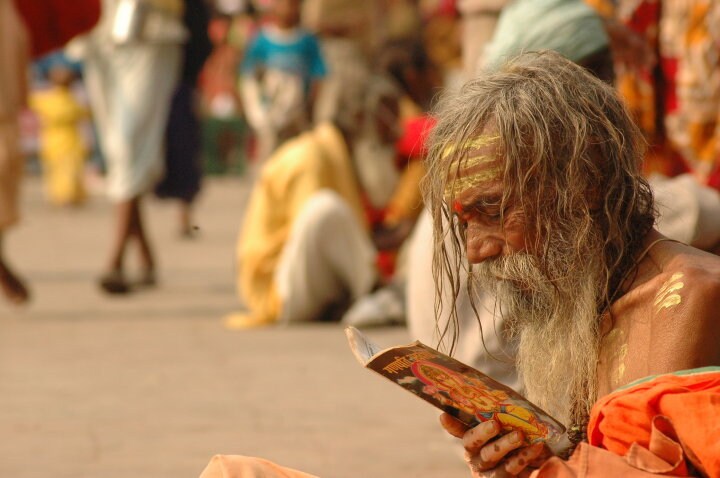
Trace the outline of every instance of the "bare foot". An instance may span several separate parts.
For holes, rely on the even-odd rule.
[[[27,288],[21,279],[12,271],[8,267],[3,261],[0,261],[0,288],[8,301],[16,305],[21,305],[27,303],[30,297],[30,294]]]

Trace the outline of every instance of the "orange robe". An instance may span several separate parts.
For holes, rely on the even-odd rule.
[[[567,462],[554,457],[533,473],[532,478],[557,477],[561,478],[621,476],[625,477],[674,476],[700,476],[697,470],[710,477],[720,477],[720,427],[717,422],[720,415],[720,367],[708,367],[664,375],[640,381],[623,388],[603,398],[593,406],[588,427],[588,444],[581,444]]]

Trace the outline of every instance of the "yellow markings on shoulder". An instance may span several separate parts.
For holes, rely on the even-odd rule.
[[[620,384],[624,377],[626,370],[625,360],[628,352],[628,346],[625,340],[625,333],[620,329],[613,329],[606,337],[606,343],[610,345],[611,348],[615,350],[612,357],[612,361],[618,364],[616,369],[612,373],[611,379],[614,388]]]
[[[658,312],[678,305],[683,301],[679,291],[684,288],[684,282],[680,280],[685,276],[681,273],[674,273],[661,287],[655,297],[654,304],[657,313]]]

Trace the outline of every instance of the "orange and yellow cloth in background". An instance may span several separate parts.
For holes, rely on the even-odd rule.
[[[713,0],[584,0],[604,16],[615,18],[645,39],[651,46],[657,57],[657,64],[652,68],[635,67],[630,69],[617,65],[617,85],[620,93],[649,140],[650,148],[645,163],[645,173],[660,173],[667,176],[674,176],[686,172],[692,172],[701,182],[720,189],[720,2]]]

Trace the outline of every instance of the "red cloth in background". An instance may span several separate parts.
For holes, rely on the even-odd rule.
[[[37,57],[63,46],[74,37],[88,31],[93,28],[99,19],[101,11],[100,0],[15,0],[15,6],[25,23],[30,36],[33,57]]]
[[[427,155],[427,140],[430,132],[436,123],[436,118],[426,115],[406,119],[403,124],[403,131],[401,136],[396,142],[396,150],[398,154],[399,166],[401,167],[410,161],[422,159]]]

